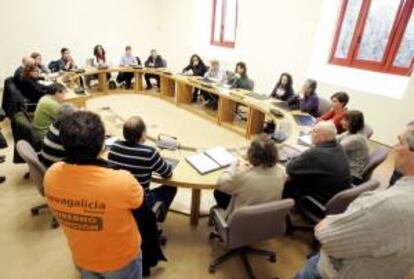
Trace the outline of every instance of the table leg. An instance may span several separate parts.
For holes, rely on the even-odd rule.
[[[135,93],[139,93],[139,92],[143,91],[143,84],[142,77],[142,73],[136,72],[134,74],[134,80],[135,78],[134,85]]]
[[[108,74],[105,72],[103,72],[98,74],[98,91],[106,93],[108,90],[108,83],[106,74]]]
[[[201,190],[199,189],[192,189],[191,209],[191,213],[190,220],[191,225],[196,226],[198,225],[198,223],[200,216],[200,212],[201,194]]]

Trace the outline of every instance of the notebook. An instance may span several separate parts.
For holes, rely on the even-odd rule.
[[[224,168],[228,166],[236,160],[236,158],[228,152],[225,148],[221,147],[218,147],[209,149],[202,153],[197,154],[186,157],[186,161],[195,169],[202,175]]]
[[[266,100],[270,98],[270,97],[267,96],[263,94],[257,93],[251,92],[253,93],[249,93],[245,95],[248,97],[253,98],[259,100]]]
[[[293,115],[295,121],[298,125],[303,126],[308,126],[312,127],[314,126],[316,122],[315,118],[309,115]]]
[[[290,111],[294,110],[290,108],[287,102],[272,102],[273,105],[279,108],[284,109]]]

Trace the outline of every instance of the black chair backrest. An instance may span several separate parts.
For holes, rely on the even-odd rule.
[[[4,84],[2,104],[2,108],[3,108],[5,112],[7,117],[13,117],[16,113],[26,109],[27,100],[26,100],[18,87],[15,82],[13,77],[10,77],[5,80]]]

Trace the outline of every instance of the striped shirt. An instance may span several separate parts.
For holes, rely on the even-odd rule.
[[[48,131],[43,140],[41,152],[39,156],[40,161],[47,167],[50,167],[53,163],[65,160],[66,152],[62,144],[60,137],[60,131],[56,127],[56,123],[52,123],[50,126]]]
[[[171,177],[172,173],[172,166],[162,158],[157,150],[153,147],[137,143],[133,145],[129,144],[124,141],[116,141],[111,147],[109,152],[108,159],[109,164],[117,168],[124,169],[130,171],[140,183],[144,189],[148,189],[151,181],[152,172],[155,172],[165,178]]]

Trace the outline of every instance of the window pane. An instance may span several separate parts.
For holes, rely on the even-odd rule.
[[[214,41],[216,42],[220,42],[221,34],[222,16],[223,0],[216,0],[215,14],[214,33]]]
[[[383,60],[384,53],[388,42],[390,33],[401,1],[397,0],[372,0],[371,3],[364,29],[357,59],[362,60],[380,62]]]
[[[236,33],[237,15],[237,0],[227,0],[226,7],[225,23],[224,34],[224,41],[229,42],[234,42],[236,37]]]
[[[394,62],[394,66],[402,67],[407,68],[411,66],[411,63],[414,56],[414,15],[412,15],[405,31],[398,53]]]
[[[340,32],[340,35],[335,53],[335,58],[347,58],[350,46],[353,36],[362,4],[362,0],[349,0],[347,6],[342,25]]]

